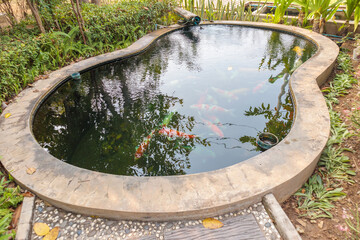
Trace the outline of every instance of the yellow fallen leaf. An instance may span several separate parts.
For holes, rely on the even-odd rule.
[[[8,113],[4,115],[5,118],[9,118],[11,115],[11,113]]]
[[[55,227],[47,234],[46,235],[43,239],[44,240],[56,240],[59,234],[59,227]]]
[[[224,224],[220,221],[213,218],[207,218],[202,221],[204,227],[210,229],[217,229],[223,227]]]
[[[26,173],[30,175],[31,175],[36,172],[36,169],[32,167],[28,168],[27,167]]]
[[[33,227],[34,232],[39,236],[43,236],[49,233],[50,228],[49,227],[47,224],[38,222],[39,223],[35,223]]]

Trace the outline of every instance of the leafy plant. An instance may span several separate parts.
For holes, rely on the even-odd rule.
[[[9,239],[10,237],[14,238],[15,236],[15,231],[8,230],[9,228],[10,223],[12,219],[13,212],[17,205],[22,202],[23,198],[23,197],[20,193],[20,188],[18,187],[12,188],[8,187],[8,185],[11,181],[12,180],[7,180],[5,176],[1,173],[0,172],[1,177],[0,184],[0,233],[1,239]]]
[[[345,219],[345,221],[350,230],[348,234],[350,239],[356,240],[360,239],[360,209],[358,205],[357,203],[354,210],[352,211],[351,216]]]
[[[333,4],[331,0],[311,0],[307,1],[296,1],[297,4],[304,8],[308,8],[310,11],[308,18],[313,18],[313,31],[323,33],[324,31],[325,22],[333,17],[336,12],[342,1],[343,0],[338,0],[334,3]]]
[[[291,4],[294,0],[274,0],[274,6],[276,6],[276,8],[274,14],[273,22],[276,23],[283,23],[283,21],[285,13]]]
[[[345,1],[346,7],[347,8],[343,10],[346,20],[346,21],[342,27],[343,29],[342,34],[345,35],[347,34],[350,26],[350,23],[349,23],[353,15],[354,15],[354,33],[356,30],[359,22],[360,14],[360,2],[357,0],[347,0]]]
[[[347,195],[343,191],[342,193],[342,188],[338,188],[330,190],[327,185],[323,183],[322,178],[317,174],[313,174],[315,175],[311,176],[307,183],[304,184],[304,188],[295,193],[295,196],[299,196],[298,201],[299,209],[302,209],[306,211],[305,215],[313,219],[323,217],[328,218],[332,218],[332,215],[329,210],[335,206],[331,202],[341,199]]]
[[[294,0],[294,3],[299,5],[300,6],[298,18],[298,27],[303,27],[307,26],[309,14],[309,1],[311,0]]]
[[[86,23],[86,29],[87,45],[82,43],[79,29],[69,3],[59,4],[46,9],[44,5],[40,11],[48,24],[48,32],[41,34],[37,29],[28,29],[27,24],[34,24],[34,21],[23,21],[16,25],[12,28],[0,35],[0,104],[16,95],[22,89],[34,81],[36,77],[50,70],[54,70],[80,58],[88,57],[128,46],[133,42],[147,33],[155,29],[156,24],[163,24],[163,17],[168,15],[168,13],[171,9],[170,4],[171,0],[165,0],[161,2],[154,0],[146,0],[142,1],[123,1],[108,5],[83,4],[82,9],[83,17]],[[51,5],[57,2],[52,0]],[[51,21],[55,21],[57,23],[50,23]],[[48,2],[48,0],[40,0]]]

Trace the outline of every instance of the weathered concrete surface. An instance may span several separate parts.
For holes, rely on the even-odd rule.
[[[26,240],[30,239],[31,232],[32,228],[32,220],[34,207],[35,203],[35,198],[34,196],[32,197],[25,197],[23,201],[22,206],[21,213],[18,225],[17,227],[16,236],[15,240]]]
[[[267,194],[263,199],[263,203],[265,207],[265,208],[271,217],[274,221],[277,228],[281,236],[284,240],[301,240],[300,236],[291,222],[277,201],[273,194]]]
[[[253,203],[261,201],[262,197],[271,192],[281,203],[292,194],[306,181],[313,171],[329,136],[330,124],[327,108],[318,86],[325,81],[329,74],[338,54],[338,47],[330,40],[320,35],[307,30],[289,26],[260,23],[227,21],[216,23],[273,29],[293,33],[306,38],[317,44],[319,51],[292,74],[290,85],[296,107],[295,120],[292,129],[286,138],[276,146],[265,152],[250,159],[226,168],[206,173],[178,176],[156,177],[146,177],[118,176],[90,171],[70,165],[55,158],[41,148],[32,135],[31,128],[32,116],[45,95],[53,89],[72,73],[82,71],[90,67],[140,52],[163,34],[176,30],[176,27],[159,30],[145,36],[128,48],[88,59],[63,68],[50,74],[49,79],[37,81],[32,88],[28,88],[21,92],[13,104],[9,105],[0,118],[0,153],[2,163],[20,185],[33,192],[46,201],[66,210],[87,214],[119,219],[166,220],[186,219],[217,215],[246,207]],[[26,174],[26,169],[32,167],[38,170],[32,175]],[[5,113],[12,113],[11,117],[4,119]]]

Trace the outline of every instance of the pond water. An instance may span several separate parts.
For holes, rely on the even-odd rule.
[[[262,152],[256,145],[256,138],[260,132],[270,132],[276,135],[280,140],[284,138],[291,128],[294,111],[288,89],[288,81],[290,74],[316,51],[316,46],[304,39],[285,33],[261,29],[236,26],[212,25],[183,28],[158,39],[145,53],[104,65],[81,73],[81,80],[70,79],[49,96],[39,108],[33,121],[33,132],[40,145],[53,156],[70,164],[95,171],[123,175],[146,176],[173,175],[197,173],[223,168],[243,161]]]

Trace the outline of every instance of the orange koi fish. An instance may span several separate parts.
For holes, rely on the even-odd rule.
[[[200,104],[194,104],[189,107],[191,108],[195,108],[195,109],[211,111],[226,112],[230,112],[230,110],[226,109],[216,105]]]
[[[141,144],[137,147],[135,155],[135,160],[137,160],[142,157],[145,152],[147,149],[149,145],[151,139],[155,132],[155,130],[153,130],[148,136],[144,138]]]
[[[303,53],[304,49],[303,49],[298,46],[296,46],[291,50],[295,51],[298,56],[301,57]]]
[[[209,121],[203,119],[204,122],[207,126],[209,128],[217,135],[220,137],[224,137],[224,135],[222,131],[221,131],[219,127],[218,127],[214,124]]]
[[[163,127],[165,128],[160,129],[158,132],[163,135],[165,135],[171,138],[178,137],[187,138],[189,139],[196,138],[196,135],[192,135],[172,129],[167,128]]]

